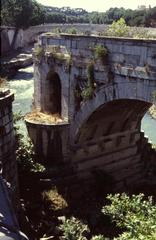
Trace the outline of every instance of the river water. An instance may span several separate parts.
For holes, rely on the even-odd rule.
[[[16,112],[20,112],[24,115],[25,114],[31,110],[32,99],[33,91],[33,66],[31,66],[19,70],[13,80],[9,82],[10,84],[10,88],[14,91],[15,95],[15,100],[13,104],[13,111]],[[152,143],[156,144],[156,120],[153,119],[147,114],[143,117],[141,129],[145,132],[145,134],[149,139]],[[25,136],[27,132],[27,131],[24,124],[23,125],[23,120],[19,123],[21,131]]]

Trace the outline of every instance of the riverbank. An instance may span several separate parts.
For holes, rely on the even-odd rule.
[[[149,110],[150,115],[155,119],[156,119],[156,105],[154,103],[151,108]]]
[[[16,74],[19,69],[24,68],[29,66],[33,63],[32,54],[32,47],[28,47],[30,48],[24,48],[17,51],[14,51],[10,53],[6,56],[2,58],[1,57],[0,64],[1,62],[1,67],[0,76],[9,79],[13,78]]]

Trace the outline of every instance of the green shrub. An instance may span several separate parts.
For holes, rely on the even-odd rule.
[[[106,63],[108,59],[107,60],[108,56],[108,52],[107,48],[101,45],[97,45],[94,50],[95,50],[95,56],[98,60],[99,58],[104,65]]]
[[[111,205],[105,206],[103,207],[102,212],[110,216],[113,222],[115,222],[118,227],[119,227],[126,230],[118,237],[114,239],[123,240],[139,240],[137,239],[144,240],[155,240],[156,234],[156,205],[153,205],[152,199],[150,196],[147,201],[144,199],[144,195],[142,194],[137,195],[133,195],[130,197],[125,194],[115,194],[114,196],[110,194],[107,198],[111,201]]]
[[[35,46],[34,52],[34,56],[38,59],[40,60],[44,55],[45,52],[43,47],[39,46],[37,46],[36,48]]]
[[[84,87],[84,91],[83,89],[81,96],[82,94],[82,97],[84,100],[88,100],[92,98],[93,97],[94,89],[92,87],[88,86],[85,88]]]
[[[87,76],[88,78],[87,85],[83,90],[81,95],[84,100],[87,100],[92,98],[94,93],[95,84],[94,73],[94,63],[92,62],[90,63],[89,64],[87,70]]]
[[[68,240],[86,240],[88,239],[84,236],[88,231],[89,233],[89,230],[87,226],[87,225],[84,224],[79,220],[73,217],[69,218],[71,219],[65,219],[63,223],[60,225],[59,229],[62,230],[63,234],[63,239]]]
[[[156,102],[156,91],[154,91],[152,95],[153,95],[153,101]]]
[[[18,121],[24,120],[23,119],[23,117],[20,112],[16,114],[14,114],[14,125],[16,144],[16,157],[19,169],[20,169],[20,172],[42,172],[45,170],[44,166],[36,162],[35,161],[35,155],[32,142],[31,141],[27,136],[27,140],[19,131]]]
[[[155,39],[156,37],[153,33],[153,36],[148,30],[144,28],[132,27],[127,26],[125,20],[122,18],[121,18],[117,21],[113,21],[113,22],[103,34],[104,35],[112,36],[117,37],[126,37],[142,39]]]
[[[144,28],[139,28],[135,27],[129,30],[131,31],[130,34],[133,38],[137,38],[140,39],[144,38],[147,39],[152,37],[150,36],[148,30]]]
[[[125,20],[122,18],[121,18],[117,21],[113,21],[113,22],[106,32],[106,34],[110,36],[123,37],[128,37],[129,35],[130,28],[127,26]]]
[[[77,34],[77,29],[73,27],[74,28],[69,28],[67,31],[68,34]]]
[[[52,32],[58,34],[59,34],[63,31],[58,27],[53,29],[52,28]]]
[[[128,196],[124,193],[122,194],[117,194],[113,195],[111,194],[107,196],[107,199],[111,201],[111,205],[107,205],[102,208],[102,212],[106,215],[110,216],[113,222],[115,222],[118,227],[121,228],[122,232],[119,236],[112,239],[117,240],[156,240],[156,205],[154,205],[151,196],[146,201],[143,194]],[[85,234],[90,232],[87,226],[78,220],[73,217],[69,219],[65,219],[63,223],[60,227],[63,233],[63,239],[68,240],[84,240],[88,239]],[[92,236],[91,240],[110,240],[102,235],[98,235],[96,236]]]

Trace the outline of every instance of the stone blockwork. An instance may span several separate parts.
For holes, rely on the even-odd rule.
[[[14,99],[14,95],[7,89],[1,88],[0,91],[0,239],[20,240],[29,240],[23,233],[21,233],[17,219],[17,213],[19,209],[18,183],[17,178],[18,180],[17,171],[17,166],[15,154],[15,139],[13,125],[12,103]]]
[[[68,129],[68,138],[62,138],[62,144],[68,148],[67,152],[69,153],[67,162],[73,167],[73,172],[82,177],[94,176],[93,172],[102,171],[117,183],[121,187],[129,185],[133,182],[143,178],[146,172],[143,171],[145,158],[143,156],[143,143],[140,131],[141,119],[152,104],[153,93],[156,88],[156,40],[126,39],[93,36],[71,35],[64,34],[58,35],[53,35],[48,33],[40,36],[39,42],[36,46],[34,53],[34,74],[35,78],[34,87],[34,108],[42,112],[53,114],[59,114],[64,121],[69,124]],[[28,126],[29,132],[32,139],[39,134],[40,128],[34,125]],[[99,56],[95,51],[101,48]],[[51,162],[53,158],[54,152],[51,152]],[[56,83],[59,83],[59,91],[56,87]],[[101,59],[101,51],[105,52]],[[48,140],[43,136],[43,142]],[[50,135],[48,142],[53,139]],[[55,106],[59,101],[59,106]],[[52,146],[55,142],[51,141]]]
[[[14,97],[13,93],[10,92],[10,90],[3,90],[1,91],[0,92],[0,160],[2,172],[2,175],[5,180],[11,184],[11,188],[16,192],[17,188],[17,168],[15,154],[15,141],[13,125],[12,103]]]
[[[26,124],[28,129],[28,133],[30,134],[32,141],[35,147],[35,152],[36,152],[38,156],[36,157],[39,159],[40,163],[50,166],[56,165],[61,165],[68,160],[69,156],[69,151],[68,153],[69,145],[68,147],[69,137],[69,124],[65,122],[60,124],[51,124],[35,123],[35,121],[26,120]]]

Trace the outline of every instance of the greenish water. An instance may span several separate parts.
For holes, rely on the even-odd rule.
[[[13,90],[15,98],[14,102],[13,103],[13,110],[15,113],[19,113],[20,112],[23,116],[31,110],[32,98],[34,89],[33,88],[33,66],[31,66],[26,68],[20,69],[12,81],[9,81],[10,89]],[[22,134],[26,135],[27,134],[27,130],[25,126],[26,125],[22,123],[24,122],[22,121],[19,122],[20,129]]]
[[[33,91],[33,66],[28,67],[23,69],[20,69],[17,74],[11,82],[10,80],[10,88],[14,91],[15,95],[15,100],[13,104],[13,111],[16,112],[20,112],[24,115],[29,112],[30,112],[31,108]],[[153,119],[149,116],[151,115],[146,114],[143,119],[141,128],[145,133],[145,135],[147,135],[149,139],[152,143],[156,144],[156,120]],[[23,122],[20,122],[20,125],[22,133],[26,134],[28,132],[27,131]]]
[[[146,114],[143,119],[142,122],[141,128],[145,133],[146,137],[147,135],[149,139],[152,143],[156,144],[156,120],[152,118],[149,114]]]

